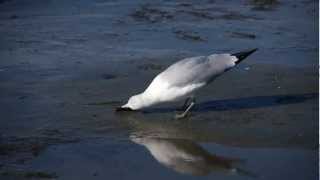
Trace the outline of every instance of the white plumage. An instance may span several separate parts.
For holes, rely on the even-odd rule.
[[[125,105],[117,110],[137,110],[165,102],[170,102],[180,100],[187,98],[191,96],[193,92],[208,84],[224,72],[230,69],[256,50],[255,48],[254,50],[233,54],[215,54],[207,56],[202,56],[187,58],[179,61],[170,66],[165,70],[156,76],[151,83],[146,89],[145,91],[137,95],[132,96]]]
[[[161,138],[151,137],[137,137],[131,134],[130,139],[134,142],[144,146],[158,162],[167,167],[174,170],[179,173],[197,175],[207,175],[212,172],[217,172],[231,174],[236,173],[240,175],[252,176],[252,173],[238,167],[238,164],[240,164],[241,160],[217,155],[209,153],[208,151],[196,143],[190,140],[180,139]]]

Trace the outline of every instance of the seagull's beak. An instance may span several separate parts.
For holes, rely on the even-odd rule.
[[[244,59],[250,55],[257,50],[259,49],[257,48],[247,51],[245,51],[237,53],[232,54],[232,56],[236,56],[236,57],[238,60],[234,63],[238,64]]]
[[[117,112],[128,111],[134,111],[134,110],[128,107],[118,107],[114,110]]]

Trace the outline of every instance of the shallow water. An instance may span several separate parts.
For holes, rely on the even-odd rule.
[[[318,81],[317,48],[317,20],[318,5],[316,1],[203,1],[119,1],[45,1],[8,0],[0,2],[0,99],[0,157],[0,179],[55,179],[237,179],[316,179],[318,167],[318,90],[316,86]],[[180,103],[166,104],[148,109],[138,113],[115,113],[114,108],[124,103],[128,97],[143,90],[155,75],[176,61],[189,56],[219,52],[235,52],[258,46],[258,51],[237,67],[219,78],[197,94],[197,104],[188,119],[177,120],[173,118]]]

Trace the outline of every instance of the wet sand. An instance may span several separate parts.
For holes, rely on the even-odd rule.
[[[120,1],[46,1],[9,0],[0,2],[0,107],[0,175],[2,179],[196,179],[316,179],[318,167],[318,103],[317,20],[318,4],[314,1],[213,1],[186,2],[178,1]],[[189,117],[182,120],[174,120],[174,115],[181,102],[153,107],[138,113],[118,114],[113,109],[125,102],[128,97],[143,90],[155,75],[177,60],[187,57],[218,52],[235,52],[254,47],[260,48],[257,52],[237,67],[219,78],[197,94],[197,104]]]

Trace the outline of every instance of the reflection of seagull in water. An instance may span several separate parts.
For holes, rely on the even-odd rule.
[[[155,159],[162,164],[180,173],[186,174],[197,175],[206,175],[213,171],[223,172],[230,173],[235,173],[241,175],[250,176],[254,176],[254,175],[245,170],[235,167],[242,160],[224,157],[211,154],[203,148],[190,140],[176,139],[155,138],[151,137],[137,137],[131,134],[130,138],[133,142],[145,146],[150,152]]]
[[[235,66],[248,56],[258,49],[253,49],[253,50],[232,54],[215,54],[208,56],[202,56],[187,58],[180,61],[172,65],[155,77],[146,90],[142,93],[132,96],[125,105],[117,108],[117,111],[124,111],[137,110],[165,102],[170,102],[180,100],[187,98],[185,105],[185,111],[176,117],[185,117],[190,109],[194,106],[195,102],[192,93],[197,90],[213,81],[213,80],[224,72]],[[191,100],[189,105],[187,104]]]

